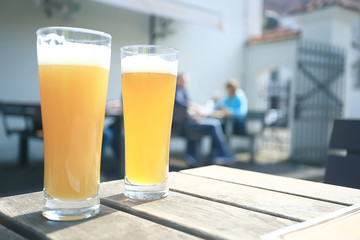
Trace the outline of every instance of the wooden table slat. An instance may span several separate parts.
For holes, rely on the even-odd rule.
[[[200,238],[211,239],[258,239],[264,234],[300,221],[307,220],[343,208],[347,205],[358,202],[360,198],[360,190],[269,175],[217,166],[209,166],[201,168],[170,173],[169,178],[170,193],[168,197],[160,200],[146,202],[134,201],[123,197],[123,180],[101,183],[100,189],[102,206],[100,214],[90,219],[71,222],[56,222],[45,219],[41,214],[43,198],[42,192],[0,198],[0,238],[13,239],[122,239],[196,239]]]
[[[52,239],[114,239],[114,237],[121,239],[182,239],[197,239],[196,237],[152,222],[137,217],[105,206],[101,206],[100,214],[90,219],[71,222],[57,222],[46,220],[41,214],[42,198],[43,194],[40,192],[29,194],[0,198],[0,212],[7,215],[11,220],[21,228],[31,228],[34,232],[32,239],[39,239],[35,236],[45,235],[43,236]],[[0,222],[8,220],[0,218]],[[27,233],[25,231],[25,238]]]
[[[182,173],[210,178],[245,185],[282,192],[289,194],[297,195],[320,200],[347,205],[352,205],[360,202],[360,190],[356,189],[343,187],[327,184],[278,176],[231,168],[212,165],[214,166],[210,166],[180,171]]]
[[[323,214],[343,208],[344,206],[340,205],[301,197],[267,190],[263,189],[255,188],[238,184],[225,182],[181,173],[175,173],[175,172],[170,175],[169,185],[173,190],[204,198],[209,199],[260,212],[276,215],[296,221],[304,221]]]
[[[205,239],[258,239],[258,236],[282,227],[294,224],[296,222],[268,215],[210,201],[174,192],[170,192],[168,197],[160,200],[149,202],[139,202],[128,199],[121,194],[112,194],[115,192],[123,192],[123,181],[111,181],[113,182],[102,183],[101,190],[102,203],[121,210],[158,222],[160,221],[166,225],[173,227],[178,227],[183,231],[188,232]]]

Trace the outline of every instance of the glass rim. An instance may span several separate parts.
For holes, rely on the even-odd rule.
[[[179,50],[178,50],[175,48],[167,46],[161,45],[151,45],[141,44],[138,44],[134,45],[126,45],[120,48],[120,50],[125,52],[126,53],[135,53],[132,51],[128,49],[136,49],[140,48],[147,49],[153,48],[160,49],[166,49],[171,50],[167,53],[153,53],[151,54],[162,55],[174,55],[179,54]]]
[[[47,27],[39,28],[36,32],[37,35],[40,35],[46,31],[57,30],[67,31],[72,32],[78,32],[90,34],[101,36],[111,39],[113,37],[109,34],[101,31],[89,29],[83,28],[74,27],[60,26],[51,26]]]

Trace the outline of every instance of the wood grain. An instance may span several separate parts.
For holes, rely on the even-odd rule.
[[[213,166],[192,169],[181,171],[183,173],[215,179],[239,184],[281,192],[291,193],[290,194],[302,196],[314,199],[318,199],[330,202],[346,205],[351,205],[360,202],[360,190],[356,189],[343,187],[327,184],[283,177],[249,171],[242,170],[219,166]]]
[[[123,191],[123,181],[113,181],[101,184],[101,191],[102,203],[107,205],[132,214],[184,231],[206,239],[258,239],[261,235],[282,227],[296,223],[292,221],[268,215],[218,203],[187,195],[174,192],[170,192],[168,197],[160,200],[147,202],[134,201],[126,198],[121,194],[114,195],[114,193]]]
[[[196,237],[178,231],[137,217],[105,206],[101,206],[101,213],[94,217],[86,220],[67,222],[58,222],[46,220],[41,214],[42,196],[41,192],[28,194],[13,196],[0,199],[0,222],[6,222],[15,225],[18,233],[26,237],[30,235],[32,239],[44,239],[48,238],[53,239],[196,239]]]
[[[0,238],[13,239],[20,239],[24,237],[30,239],[166,239],[197,239],[198,237],[208,239],[258,239],[261,235],[286,226],[340,209],[347,205],[360,200],[360,191],[358,190],[287,178],[216,166],[206,167],[171,173],[169,177],[170,192],[167,198],[155,201],[143,202],[130,200],[123,196],[123,181],[119,180],[110,182],[102,183],[100,188],[102,205],[100,214],[95,217],[86,220],[70,222],[56,222],[46,220],[41,214],[43,196],[42,192],[0,198]]]
[[[296,221],[303,221],[343,208],[344,206],[336,204],[315,200],[287,194],[242,185],[233,183],[225,182],[197,176],[173,172],[170,176],[169,186],[172,190],[207,199],[235,206],[276,216],[287,218]]]

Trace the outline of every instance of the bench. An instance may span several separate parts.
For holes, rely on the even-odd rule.
[[[5,102],[0,103],[0,109],[2,113],[3,124],[7,136],[18,134],[19,136],[19,148],[18,152],[19,160],[19,167],[26,167],[28,164],[28,142],[29,138],[43,139],[43,135],[40,104],[25,103]],[[22,126],[10,123],[15,119],[19,119],[23,122]]]

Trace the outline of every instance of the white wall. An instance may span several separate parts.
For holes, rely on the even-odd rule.
[[[329,7],[317,10],[309,12],[305,12],[295,15],[291,15],[287,18],[293,19],[298,24],[301,31],[302,39],[310,41],[318,41],[331,43],[332,35],[332,31],[333,17],[335,12],[333,7]]]
[[[80,11],[68,19],[56,13],[51,19],[46,17],[42,9],[34,7],[33,1],[25,0],[0,0],[0,100],[26,101],[39,102],[39,95],[36,59],[35,32],[38,28],[53,25],[59,25],[88,28],[99,30],[109,33],[113,36],[112,57],[108,94],[108,99],[117,99],[121,94],[120,47],[129,44],[147,44],[149,40],[149,16],[84,0],[79,1],[81,5]],[[174,21],[171,27],[175,33],[164,38],[158,39],[156,43],[175,47],[180,50],[179,70],[189,72],[193,77],[188,87],[190,96],[197,102],[204,103],[216,91],[224,91],[224,82],[232,76],[242,80],[242,53],[244,44],[249,35],[257,33],[261,27],[262,0],[248,0],[244,1],[232,0],[221,1],[213,0],[182,0],[182,2],[212,9],[220,12],[227,25],[226,31],[220,31],[214,28],[194,23]],[[0,121],[0,160],[15,160],[17,156],[17,137],[6,137]],[[32,159],[42,158],[42,142],[32,141],[30,145]]]
[[[266,110],[266,102],[264,99],[264,94],[262,88],[264,84],[261,78],[263,74],[274,68],[280,68],[287,69],[295,75],[296,65],[296,47],[297,39],[291,39],[287,40],[251,45],[246,46],[245,56],[246,62],[244,62],[244,69],[246,72],[245,79],[246,85],[243,86],[248,97],[249,109],[258,110]]]
[[[352,66],[354,62],[359,60],[360,55],[359,52],[360,50],[356,50],[352,45],[352,33],[353,27],[360,18],[360,13],[357,12],[339,8],[336,14],[336,21],[334,21],[333,30],[333,36],[332,38],[334,43],[345,47],[347,56],[346,63],[346,79],[344,105],[344,118],[360,118],[360,110],[359,106],[360,98],[360,88],[354,88],[355,82],[355,78],[360,76],[354,75]]]
[[[242,71],[242,57],[243,47],[249,33],[254,32],[248,29],[253,27],[248,24],[246,17],[251,15],[246,12],[253,11],[254,15],[261,16],[262,8],[256,8],[257,5],[253,3],[253,9],[245,4],[247,1],[232,0],[220,1],[210,0],[205,3],[212,8],[220,12],[226,23],[226,30],[222,31],[196,24],[191,24],[180,22],[174,22],[170,28],[175,32],[164,39],[158,39],[155,43],[163,45],[170,45],[180,50],[179,65],[179,70],[191,74],[191,79],[188,85],[189,96],[192,100],[203,104],[212,96],[215,91],[219,91],[225,95],[225,83],[230,77],[234,77],[241,81]],[[249,1],[262,2],[258,0],[248,0]],[[258,21],[259,25],[262,22]]]
[[[244,20],[244,27],[246,27],[247,28],[243,30],[247,32],[244,32],[247,37],[259,36],[262,34],[263,20],[263,1],[255,0],[251,0],[249,1],[244,1],[244,8],[243,12]]]
[[[80,11],[74,14],[70,19],[55,13],[52,18],[47,18],[42,9],[34,7],[33,1],[23,0],[0,0],[0,100],[15,101],[24,101],[39,102],[39,94],[36,58],[35,32],[38,28],[53,25],[58,25],[89,28],[106,32],[113,36],[112,57],[108,94],[108,99],[115,99],[119,97],[121,92],[120,57],[120,47],[127,44],[147,44],[149,40],[149,16],[84,0],[80,0]],[[249,0],[245,1],[231,0],[222,1],[210,0],[202,0],[192,1],[182,0],[188,3],[220,11],[227,25],[227,30],[223,32],[203,25],[175,21],[172,26],[176,33],[163,39],[158,39],[157,44],[170,45],[180,50],[180,57],[179,70],[189,72],[192,76],[192,80],[189,86],[189,93],[196,102],[204,103],[216,91],[224,89],[224,82],[230,77],[240,78],[242,74],[242,55],[243,45],[248,35],[259,31],[261,22],[257,17],[261,17],[261,0]],[[0,160],[15,160],[17,156],[17,136],[6,137],[0,121]],[[42,142],[34,141],[30,142],[30,157],[34,159],[41,158],[43,153],[42,148]],[[248,12],[255,11],[253,15]]]
[[[36,54],[36,36],[35,31],[41,27],[57,25],[79,27],[87,28],[104,31],[112,35],[113,39],[112,50],[112,60],[110,74],[108,93],[108,99],[120,98],[121,86],[120,61],[120,47],[127,44],[146,44],[149,42],[148,23],[148,16],[127,11],[99,4],[84,0],[80,2],[80,11],[76,13],[70,18],[66,18],[56,12],[52,18],[47,18],[42,9],[34,7],[33,1],[25,0],[0,0],[0,100],[6,101],[39,102],[39,93]],[[13,160],[17,159],[17,136],[5,137],[4,128],[0,120],[0,161],[5,160]],[[42,141],[34,140],[30,142],[30,155],[31,159],[37,159],[43,156],[43,149]]]

